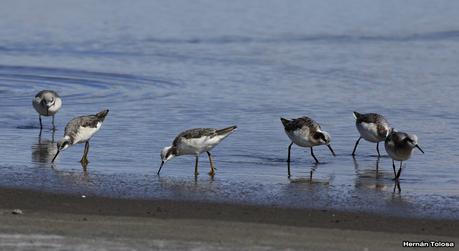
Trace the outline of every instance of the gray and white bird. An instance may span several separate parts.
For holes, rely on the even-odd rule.
[[[280,118],[282,123],[284,127],[285,132],[292,142],[291,143],[288,148],[288,174],[290,177],[290,156],[291,148],[294,143],[301,147],[309,147],[311,151],[311,154],[317,164],[319,163],[318,159],[314,155],[313,146],[326,145],[330,150],[334,157],[336,155],[330,145],[331,139],[330,135],[325,131],[323,131],[318,123],[308,117],[304,116],[296,119],[289,120],[284,118]]]
[[[79,116],[74,118],[66,125],[65,129],[64,136],[57,144],[58,149],[56,154],[52,160],[52,164],[60,152],[64,150],[73,145],[81,143],[85,143],[84,153],[80,161],[84,167],[89,163],[87,156],[89,149],[89,141],[94,135],[101,127],[109,111],[108,109],[100,112],[94,115]]]
[[[223,129],[205,128],[198,128],[186,130],[178,135],[174,140],[171,146],[163,148],[160,155],[161,157],[161,164],[157,173],[159,175],[161,169],[166,162],[176,156],[185,155],[195,155],[195,175],[198,175],[198,161],[200,153],[206,152],[210,162],[210,170],[209,175],[213,176],[215,174],[215,170],[210,151],[224,139],[236,130],[237,126],[231,126]]]
[[[356,122],[356,127],[360,135],[359,139],[356,141],[353,152],[352,151],[352,156],[355,156],[355,152],[359,143],[362,138],[370,142],[377,143],[376,148],[379,158],[380,154],[379,147],[379,142],[384,141],[390,132],[391,128],[387,120],[381,115],[374,113],[361,114],[355,111],[353,112]]]
[[[54,91],[50,90],[43,90],[39,92],[38,92],[32,101],[32,104],[35,109],[39,115],[40,129],[42,129],[42,121],[41,116],[52,116],[52,121],[53,129],[55,129],[54,119],[54,115],[59,111],[62,106],[62,100],[58,94]]]
[[[416,135],[403,132],[398,132],[392,129],[385,141],[385,148],[388,155],[392,158],[394,175],[396,180],[398,180],[400,176],[402,168],[402,163],[410,158],[414,148],[418,148],[424,155],[424,152],[418,144],[418,139]],[[395,171],[395,160],[400,161],[400,165],[399,169],[397,173]]]

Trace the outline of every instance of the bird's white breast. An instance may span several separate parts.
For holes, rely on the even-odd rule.
[[[38,97],[37,97],[33,99],[33,103],[32,101],[33,106],[38,113],[43,116],[52,116],[56,114],[60,109],[62,106],[62,102],[61,98],[56,98],[55,102],[53,106],[49,107],[49,110],[48,110],[40,104],[42,99]]]
[[[62,106],[62,102],[61,98],[56,98],[55,101],[54,105],[49,108],[49,114],[50,116],[54,115],[59,111]]]
[[[381,141],[385,139],[380,139],[377,128],[377,124],[373,123],[369,123],[361,122],[360,124],[359,122],[356,126],[360,134],[365,140],[376,143]]]
[[[84,127],[80,126],[74,138],[74,144],[78,143],[82,143],[88,141],[100,128],[102,124],[103,123],[98,122],[96,127],[95,128],[89,127]]]
[[[310,136],[310,130],[307,128],[301,128],[303,129],[299,129],[292,131],[286,131],[287,136],[297,145],[303,147],[310,147],[314,146],[313,142],[312,142],[309,140]]]
[[[220,143],[224,136],[216,136],[212,137],[208,136],[204,136],[199,138],[182,139],[178,145],[177,146],[179,155],[197,155],[204,152],[209,151],[215,147],[218,143]]]

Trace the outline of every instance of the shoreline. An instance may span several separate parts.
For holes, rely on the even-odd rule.
[[[408,218],[389,216],[359,212],[349,212],[336,210],[304,209],[274,207],[221,203],[161,200],[123,199],[89,196],[85,198],[75,195],[60,194],[30,190],[4,188],[0,188],[0,209],[4,212],[10,212],[14,209],[21,209],[25,215],[32,213],[44,213],[99,216],[122,217],[151,218],[164,220],[171,219],[211,220],[238,223],[244,223],[267,224],[292,227],[307,227],[327,229],[335,229],[380,232],[445,236],[455,237],[459,235],[459,220]]]

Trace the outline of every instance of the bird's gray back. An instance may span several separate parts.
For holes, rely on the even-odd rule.
[[[217,135],[217,130],[213,128],[193,128],[195,129],[190,129],[185,131],[181,133],[174,139],[173,144],[175,146],[177,146],[183,138],[184,139],[199,138],[205,136],[213,137]]]
[[[383,124],[387,124],[388,126],[388,122],[385,118],[385,117],[379,114],[373,113],[368,113],[366,114],[358,114],[360,115],[356,118],[356,122],[359,123],[363,123],[361,122],[368,123]]]
[[[296,119],[293,119],[284,124],[284,127],[286,131],[293,131],[306,127],[312,132],[312,131],[316,131],[320,129],[320,125],[312,119],[308,117],[304,116]]]
[[[394,145],[401,145],[407,142],[404,140],[410,136],[406,133],[402,132],[394,132],[385,140],[388,141],[393,141]]]
[[[59,96],[55,91],[49,90],[43,90],[39,92],[38,92],[35,97],[42,97],[44,94],[49,93],[55,96],[55,97],[59,97]]]

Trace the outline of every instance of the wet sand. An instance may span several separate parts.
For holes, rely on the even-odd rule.
[[[178,250],[198,248],[202,250],[279,250],[283,249],[300,250],[330,249],[337,250],[373,250],[402,249],[401,244],[402,240],[436,240],[459,241],[459,222],[452,220],[440,220],[390,217],[353,212],[302,209],[268,208],[254,206],[159,200],[134,200],[88,197],[45,193],[26,190],[0,189],[0,249],[14,248],[18,250],[96,250],[104,249],[115,250]],[[12,214],[12,209],[21,209],[23,214],[18,215]]]

